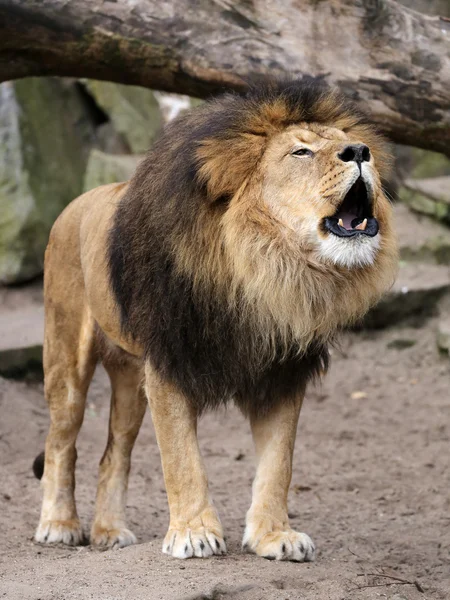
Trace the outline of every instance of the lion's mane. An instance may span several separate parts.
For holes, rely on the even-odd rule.
[[[268,248],[258,241],[258,223],[235,222],[235,256],[231,256],[222,224],[234,216],[229,209],[230,200],[239,196],[245,201],[259,186],[258,167],[269,136],[295,123],[312,122],[361,131],[372,140],[371,146],[379,169],[383,159],[383,147],[364,117],[340,96],[310,84],[270,81],[252,88],[245,96],[227,94],[187,113],[167,126],[138,169],[117,211],[109,239],[109,261],[111,284],[120,311],[122,330],[142,345],[146,356],[163,379],[173,383],[193,402],[199,411],[220,405],[233,397],[244,412],[262,414],[281,399],[291,397],[304,387],[310,378],[326,370],[328,363],[327,344],[338,328],[361,317],[387,286],[383,279],[387,264],[382,257],[374,267],[351,277],[317,263],[311,263],[300,247],[284,247],[275,240]],[[245,260],[245,255],[256,256],[254,266]]]

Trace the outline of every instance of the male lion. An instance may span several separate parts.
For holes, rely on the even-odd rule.
[[[396,247],[392,230],[390,205],[383,192],[379,178],[386,154],[381,138],[354,107],[337,94],[308,84],[270,81],[251,89],[243,96],[228,94],[189,112],[168,126],[129,182],[104,186],[86,193],[66,208],[53,227],[45,257],[45,391],[52,421],[46,443],[42,511],[36,541],[78,544],[83,536],[74,501],[75,442],[82,423],[87,390],[97,362],[101,360],[111,380],[112,395],[108,442],[100,467],[95,518],[89,539],[95,545],[124,546],[137,540],[124,521],[130,455],[142,421],[148,399],[160,450],[170,510],[170,523],[162,551],[178,558],[205,557],[226,552],[221,524],[210,495],[197,441],[197,418],[204,410],[224,405],[232,399],[249,419],[259,460],[243,543],[245,548],[261,556],[279,560],[311,561],[316,550],[309,536],[289,528],[287,499],[298,417],[308,379],[325,371],[328,363],[327,344],[339,329],[360,319],[392,283],[396,269]]]

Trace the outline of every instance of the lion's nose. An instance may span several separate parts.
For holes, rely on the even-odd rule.
[[[360,165],[360,163],[370,161],[371,156],[370,152],[369,147],[363,144],[359,144],[355,145],[351,145],[347,146],[338,154],[338,158],[339,158],[344,162],[348,162],[353,161]]]

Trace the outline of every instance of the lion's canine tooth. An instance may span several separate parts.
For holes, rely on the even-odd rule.
[[[342,219],[341,217],[338,221],[338,225],[342,227],[344,227],[344,224]]]
[[[365,218],[360,224],[355,227],[355,229],[360,230],[365,230],[367,225],[367,218]]]

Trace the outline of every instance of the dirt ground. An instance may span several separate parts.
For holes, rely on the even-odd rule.
[[[161,544],[169,520],[159,455],[149,413],[147,415],[134,452],[128,503],[129,524],[139,538],[138,546],[104,552],[86,547],[42,547],[31,541],[40,509],[40,488],[30,469],[34,456],[42,450],[49,421],[41,384],[0,380],[0,598],[11,600],[102,600],[255,599],[354,600],[389,598],[393,600],[450,599],[450,361],[438,356],[435,345],[435,323],[432,319],[422,329],[406,328],[346,334],[340,351],[334,351],[332,370],[322,386],[309,389],[300,420],[290,501],[292,526],[311,535],[319,551],[315,564],[277,563],[241,553],[240,545],[246,511],[250,502],[254,460],[248,425],[235,409],[208,415],[200,423],[200,437],[213,495],[225,529],[229,551],[226,557],[180,561],[161,554]],[[98,368],[91,390],[85,420],[78,444],[77,495],[79,513],[87,530],[93,515],[97,465],[106,442],[109,392],[105,373]],[[414,341],[407,349],[398,339]]]

